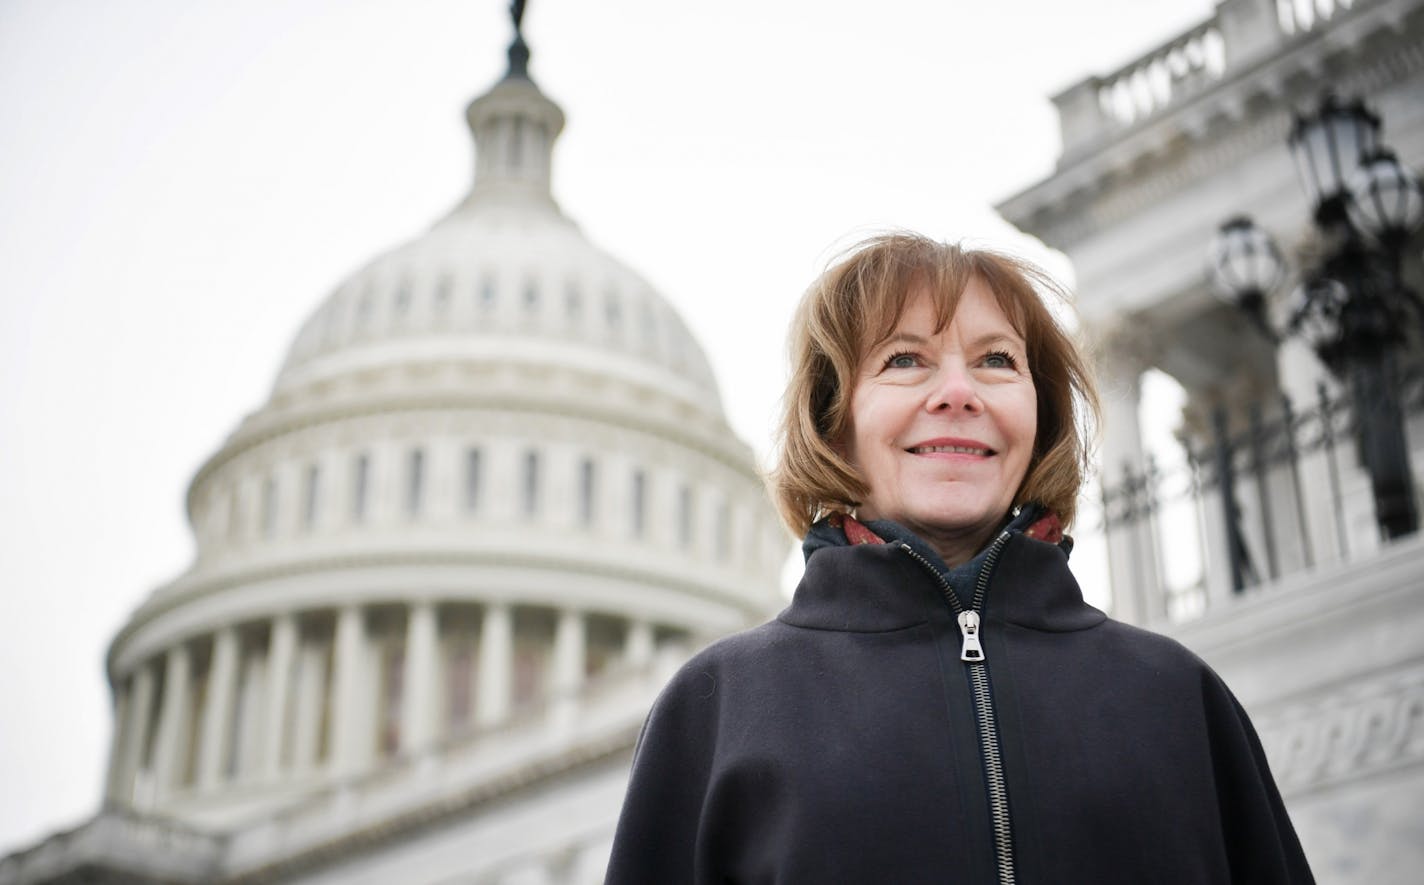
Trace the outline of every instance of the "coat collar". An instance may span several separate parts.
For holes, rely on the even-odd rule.
[[[833,524],[825,519],[814,526],[803,545],[807,558],[806,571],[790,606],[778,617],[782,622],[807,628],[859,632],[885,632],[922,624],[947,608],[938,580],[900,546],[903,542],[922,554],[927,545],[898,526],[879,524],[865,526],[846,516]],[[1055,517],[1036,511],[1019,515],[1009,526],[1011,535],[992,574],[985,599],[983,617],[1041,631],[1060,632],[1087,629],[1107,619],[1102,612],[1084,603],[1077,581],[1067,567],[1067,552],[1072,544],[1062,534]],[[955,583],[963,583],[968,573],[961,569],[947,570],[936,556],[929,560]]]

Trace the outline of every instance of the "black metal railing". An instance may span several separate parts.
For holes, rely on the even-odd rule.
[[[1401,372],[1361,404],[1348,388],[1332,392],[1321,384],[1314,400],[1302,407],[1285,397],[1232,410],[1220,408],[1212,414],[1210,431],[1185,444],[1183,454],[1166,466],[1149,456],[1141,469],[1128,465],[1103,475],[1097,531],[1107,538],[1115,586],[1125,568],[1136,585],[1146,577],[1167,596],[1184,593],[1203,597],[1185,606],[1187,615],[1201,608],[1207,584],[1216,581],[1235,594],[1324,562],[1349,560],[1378,547],[1378,536],[1360,545],[1360,528],[1349,523],[1350,514],[1360,514],[1359,496],[1369,496],[1368,470],[1362,463],[1362,409],[1396,409],[1406,423],[1424,420],[1424,371]],[[1175,560],[1176,570],[1195,557],[1195,572],[1184,578],[1162,573],[1164,560]],[[1176,620],[1184,611],[1169,601],[1156,613]],[[1159,571],[1155,576],[1140,575],[1145,563]]]

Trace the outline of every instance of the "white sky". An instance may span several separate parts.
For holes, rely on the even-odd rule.
[[[244,414],[260,406],[296,328],[341,279],[377,253],[420,234],[465,194],[474,164],[462,109],[502,74],[510,32],[503,0],[64,0],[0,0],[0,538],[0,857],[97,810],[109,736],[109,697],[101,663],[109,639],[148,591],[185,568],[192,549],[181,502],[190,476]],[[1058,126],[1048,96],[1091,73],[1105,73],[1210,15],[1212,0],[1001,0],[997,2],[734,0],[695,4],[653,0],[533,0],[525,21],[534,77],[569,119],[555,156],[555,196],[591,238],[643,273],[681,312],[712,358],[733,427],[764,456],[784,372],[783,336],[793,302],[834,251],[877,229],[896,226],[1011,248],[1067,274],[1067,264],[999,221],[990,204],[1048,175],[1058,154]]]

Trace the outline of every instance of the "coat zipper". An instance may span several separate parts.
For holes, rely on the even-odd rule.
[[[998,871],[999,885],[1013,885],[1016,881],[1013,857],[1013,842],[1006,784],[993,704],[980,636],[980,619],[990,576],[1011,533],[1003,530],[989,547],[977,580],[970,608],[964,609],[952,587],[935,566],[903,541],[899,547],[935,576],[942,593],[955,615],[962,634],[961,660],[966,662],[985,770]]]

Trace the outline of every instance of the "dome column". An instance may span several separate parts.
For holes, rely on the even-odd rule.
[[[636,620],[629,624],[623,651],[625,661],[631,668],[641,668],[645,666],[652,660],[654,651],[654,638],[651,624],[644,620]]]
[[[412,605],[408,613],[403,679],[405,696],[403,701],[401,731],[403,752],[409,755],[418,755],[429,748],[434,738],[434,705],[438,675],[437,615],[434,603],[429,600],[421,600]]]
[[[360,770],[372,741],[362,714],[367,705],[363,701],[362,693],[366,681],[362,677],[366,641],[363,611],[353,604],[342,608],[338,613],[334,639],[332,684],[332,771],[339,777]]]
[[[581,611],[566,609],[559,613],[554,636],[551,685],[553,700],[553,707],[555,718],[566,724],[570,724],[579,704],[577,695],[585,680],[586,642],[585,618]]]
[[[123,752],[120,758],[116,783],[116,794],[127,804],[134,805],[136,780],[143,758],[143,751],[148,737],[147,730],[155,687],[152,667],[146,661],[134,674],[125,714],[122,739]]]
[[[163,695],[154,757],[156,791],[160,796],[173,792],[180,786],[189,749],[186,744],[190,720],[194,712],[190,708],[191,659],[187,644],[179,643],[167,652]]]
[[[207,691],[201,726],[198,782],[201,789],[209,789],[219,784],[222,779],[231,721],[237,677],[238,638],[234,627],[226,627],[216,633],[213,642],[212,662],[209,671]]]
[[[279,616],[272,622],[268,653],[267,684],[262,722],[264,729],[260,758],[263,778],[270,780],[277,777],[282,767],[283,738],[292,724],[288,720],[289,701],[293,660],[296,649],[297,630],[294,615],[287,613]]]
[[[305,640],[298,636],[297,673],[293,711],[291,769],[294,774],[305,774],[315,769],[320,753],[321,710],[324,704],[323,695],[328,677],[326,664],[327,658],[325,643]]]
[[[127,739],[128,712],[131,706],[132,688],[131,682],[122,682],[114,688],[114,700],[112,716],[113,723],[105,785],[105,799],[110,800],[118,800],[122,797],[121,777]]]
[[[512,687],[513,627],[511,610],[507,603],[494,603],[487,607],[482,620],[479,653],[476,722],[479,727],[487,727],[504,720],[509,715]]]

